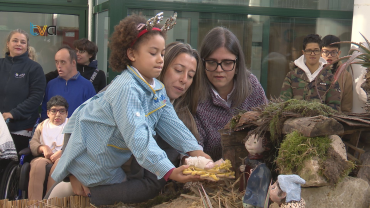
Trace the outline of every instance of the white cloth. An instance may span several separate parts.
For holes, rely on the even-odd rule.
[[[16,150],[15,145],[9,131],[4,119],[1,116],[0,121],[0,159],[11,159],[15,161],[19,160],[18,159]],[[0,111],[0,115],[2,115],[1,113]]]
[[[214,165],[213,161],[202,156],[197,156],[199,157],[190,157],[185,159],[186,164],[194,166],[198,168],[205,169],[213,168],[214,166]]]
[[[321,57],[320,56],[319,62],[320,64],[318,69],[312,74],[306,64],[305,65],[306,60],[303,54],[301,57],[294,61],[294,64],[303,70],[306,74],[310,82],[312,82],[320,72],[323,68],[324,65],[327,64],[326,60]]]
[[[41,144],[44,145],[49,146],[53,153],[54,153],[62,149],[64,138],[64,134],[62,133],[64,128],[64,127],[68,121],[68,118],[66,118],[65,122],[62,124],[58,126],[55,125],[50,122],[50,119],[46,119],[44,122],[44,124],[41,135]]]

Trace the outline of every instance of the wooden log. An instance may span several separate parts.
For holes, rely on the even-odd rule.
[[[243,158],[245,158],[248,154],[243,141],[249,132],[247,131],[234,132],[229,130],[219,130],[220,134],[221,134],[222,154],[223,159],[229,159],[231,162],[233,169],[235,172],[235,177],[238,178],[240,174],[239,168],[242,163]]]
[[[284,134],[288,134],[296,130],[298,131],[305,136],[308,137],[326,136],[331,135],[340,135],[344,133],[344,129],[342,125],[334,119],[323,116],[316,116],[314,117],[291,118],[286,120],[283,126],[282,133]]]

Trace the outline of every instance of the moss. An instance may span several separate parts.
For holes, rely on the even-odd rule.
[[[350,173],[355,166],[351,161],[347,161],[342,158],[332,147],[329,147],[327,155],[326,160],[323,161],[321,165],[322,169],[321,173],[326,179],[330,185],[335,185],[339,182]]]
[[[280,172],[289,173],[295,173],[299,171],[303,168],[303,164],[305,160],[310,159],[314,156],[316,156],[323,160],[324,160],[328,149],[330,147],[331,141],[328,137],[319,137],[309,138],[304,136],[298,132],[295,131],[287,135],[281,146],[279,150],[278,156],[276,159],[277,166]]]
[[[308,117],[321,115],[325,116],[329,116],[334,114],[338,114],[339,112],[326,105],[316,101],[311,101],[291,99],[285,102],[273,101],[263,107],[261,119],[270,120],[268,124],[269,126],[269,130],[271,134],[271,140],[273,141],[280,137],[281,133],[282,126],[284,122],[288,117],[287,114],[295,114],[294,118],[295,117]]]

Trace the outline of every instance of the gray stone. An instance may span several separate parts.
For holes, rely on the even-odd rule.
[[[357,175],[358,178],[362,178],[363,179],[370,184],[370,151],[368,151],[363,154],[362,154],[360,159],[361,161],[361,165],[359,171]]]
[[[336,152],[345,160],[347,161],[347,155],[346,151],[345,146],[341,138],[337,135],[333,135],[329,136],[329,139],[333,140],[332,141],[331,145]]]
[[[312,159],[304,161],[304,165],[301,171],[297,172],[299,173],[297,174],[307,182],[301,187],[308,187],[315,186],[315,187],[319,186],[323,186],[328,185],[328,184],[324,177],[320,174],[319,173],[320,168],[319,161],[318,157],[313,157]]]
[[[305,198],[306,204],[306,208],[335,208],[339,207],[348,208],[369,208],[370,204],[370,186],[363,179],[350,177],[345,177],[342,182],[338,183],[336,187],[333,188],[328,186],[313,188],[315,187],[302,188],[301,197]]]

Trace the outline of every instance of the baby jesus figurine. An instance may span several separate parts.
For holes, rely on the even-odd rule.
[[[251,173],[251,171],[259,165],[263,163],[264,163],[264,152],[269,150],[269,142],[265,135],[264,137],[259,137],[255,134],[252,134],[247,138],[245,142],[245,146],[249,154],[248,155],[244,160],[242,165],[240,166],[240,170],[244,176],[241,178],[239,191],[243,191],[247,185],[247,182]]]
[[[284,208],[305,208],[305,202],[303,198],[301,198],[301,184],[305,184],[305,180],[300,177],[301,176],[295,175],[279,175],[277,180],[274,184],[270,186],[269,190],[270,194],[270,199],[274,202],[280,205],[279,206],[279,207]]]

